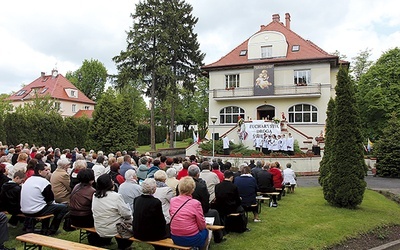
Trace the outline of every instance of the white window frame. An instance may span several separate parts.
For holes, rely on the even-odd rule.
[[[76,104],[72,104],[72,112],[74,113],[78,112],[76,110],[77,105]]]
[[[294,84],[298,86],[305,86],[311,83],[311,70],[309,69],[305,69],[301,70],[294,70]]]
[[[61,102],[55,102],[54,105],[55,105],[55,109],[58,111],[60,111],[61,107]]]
[[[71,90],[70,94],[71,92],[71,97],[76,97],[76,91],[75,90]]]
[[[292,106],[288,108],[289,123],[317,123],[318,121],[318,109],[316,106],[309,104],[304,103],[300,103]]]
[[[261,58],[271,58],[272,56],[272,45],[267,45],[269,46],[261,46]]]
[[[238,116],[241,116],[241,118],[245,118],[245,110],[242,108],[235,106],[228,106],[220,110],[220,118],[219,120],[220,124],[236,124],[238,121]]]
[[[236,88],[240,86],[240,75],[238,74],[228,74],[230,75],[225,75],[225,88]]]

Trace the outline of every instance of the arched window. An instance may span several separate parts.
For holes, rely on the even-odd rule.
[[[309,104],[296,104],[298,105],[291,106],[288,110],[289,118],[289,122],[292,123],[316,123],[318,120],[318,111],[317,107],[314,106]]]
[[[230,107],[226,107],[220,110],[220,124],[233,123],[237,123],[238,119],[238,115],[239,116],[244,119],[245,117],[245,112],[242,108],[234,106],[228,106]]]

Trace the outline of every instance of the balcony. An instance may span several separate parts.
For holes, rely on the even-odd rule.
[[[238,99],[265,99],[266,97],[271,98],[287,98],[310,97],[315,97],[317,98],[321,96],[321,84],[312,84],[305,86],[274,86],[274,91],[273,95],[264,96],[254,95],[254,87],[249,87],[225,89],[214,89],[209,91],[213,93],[213,98],[218,101],[219,100],[232,100],[233,98]]]

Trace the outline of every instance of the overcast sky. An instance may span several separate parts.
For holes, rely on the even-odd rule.
[[[137,0],[73,0],[65,1],[35,0],[15,0],[0,2],[0,93],[8,93],[19,90],[22,84],[28,84],[40,76],[40,71],[49,74],[55,66],[61,74],[78,69],[85,59],[97,59],[105,65],[109,73],[117,73],[112,58],[126,48],[126,32],[132,25],[130,14],[134,12]],[[383,52],[400,45],[400,18],[397,0],[339,0],[335,1],[293,0],[278,1],[264,0],[241,1],[229,0],[185,0],[193,6],[193,15],[199,18],[195,28],[202,52],[206,53],[205,64],[216,61],[259,30],[260,26],[271,22],[273,13],[279,14],[283,23],[286,12],[291,14],[291,29],[304,38],[310,40],[328,52],[340,51],[350,61],[358,52],[367,48],[372,49],[372,59],[376,60]]]

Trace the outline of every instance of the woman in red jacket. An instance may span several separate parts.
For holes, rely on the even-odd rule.
[[[282,199],[281,198],[284,187],[282,186],[283,180],[282,172],[281,171],[279,167],[279,163],[277,162],[270,164],[270,169],[268,170],[273,176],[273,180],[274,188],[279,190],[280,194],[278,196],[278,200]]]

